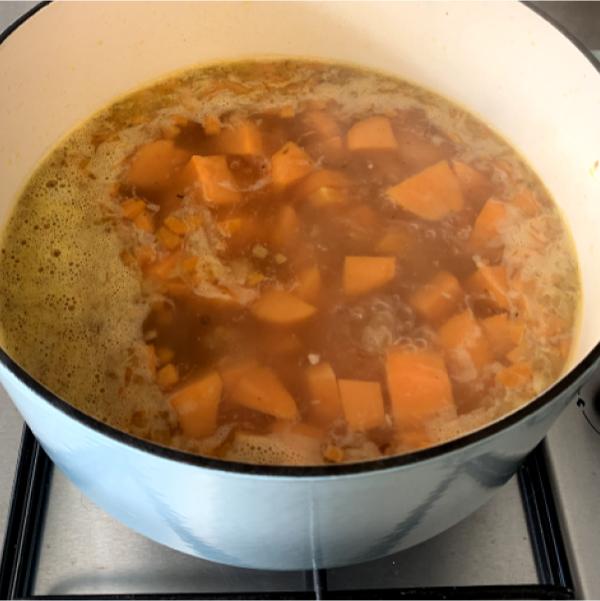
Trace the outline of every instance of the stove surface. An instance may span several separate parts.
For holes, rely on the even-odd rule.
[[[30,594],[34,596],[157,594],[182,593],[202,595],[297,593],[305,592],[315,595],[315,574],[302,572],[273,572],[238,569],[193,558],[160,546],[125,528],[84,497],[57,469],[50,475],[45,517],[37,543],[37,565],[31,579]],[[547,585],[548,576],[544,569],[544,546],[532,525],[536,520],[528,503],[527,476],[522,472],[520,477],[515,476],[491,501],[470,517],[439,536],[418,546],[387,558],[357,566],[326,571],[320,578],[326,578],[327,591],[349,592],[364,589],[414,589],[424,587]],[[597,565],[597,554],[600,537],[600,521],[597,514],[600,495],[600,374],[582,391],[580,403],[573,402],[550,432],[543,453],[547,460],[551,492],[557,506],[561,537],[568,553],[568,567],[577,597],[600,598],[600,572]],[[4,392],[0,388],[0,550],[4,542],[23,428],[23,423]],[[576,31],[580,27],[585,43],[600,49],[600,3],[591,8],[580,2],[557,2],[541,6]],[[30,2],[0,2],[0,31],[36,3]],[[585,10],[593,12],[596,18],[585,18]]]

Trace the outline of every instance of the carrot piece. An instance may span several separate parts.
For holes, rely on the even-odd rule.
[[[433,221],[439,220],[453,212],[460,211],[464,205],[463,195],[459,182],[446,161],[441,161],[408,178],[396,185],[387,189],[387,195],[395,204],[412,213],[426,220]]]
[[[442,355],[436,352],[428,350],[413,350],[405,348],[393,348],[388,351],[386,359],[386,366],[387,386],[391,401],[392,416],[396,427],[408,431],[418,428],[421,423],[441,413],[456,413],[451,385]]]
[[[390,282],[394,278],[396,269],[396,261],[395,257],[383,257],[349,256],[345,258],[344,264],[343,283],[344,293],[351,296],[358,295],[380,288]]]
[[[382,393],[380,383],[375,381],[345,380],[339,379],[338,384],[340,398],[346,420],[350,429],[357,431],[366,431],[381,426],[385,423],[385,413]]]
[[[169,401],[172,407],[176,411],[181,429],[186,436],[197,438],[203,438],[211,435],[217,430],[217,420],[223,385],[221,378],[217,371],[211,371],[190,383],[172,395]]]
[[[293,291],[300,298],[305,301],[312,303],[316,302],[319,296],[321,287],[321,275],[318,267],[316,264],[301,270],[297,277],[297,284]]]
[[[219,150],[224,154],[247,155],[264,155],[264,146],[261,132],[257,125],[249,121],[243,121],[231,127],[223,128],[219,136],[217,143]]]
[[[519,388],[523,388],[531,386],[533,374],[530,363],[525,361],[518,363],[514,363],[497,373],[496,380],[505,387],[510,389]]]
[[[134,225],[139,229],[146,232],[151,233],[154,231],[154,224],[153,215],[148,211],[144,211],[135,217],[133,220]]]
[[[482,201],[486,199],[491,195],[493,187],[489,179],[480,172],[463,161],[452,160],[452,169],[457,177],[464,196],[471,200],[478,201]]]
[[[177,148],[172,140],[158,140],[142,146],[137,150],[131,159],[125,175],[125,181],[130,185],[138,188],[152,190],[166,185],[173,175],[175,170],[189,158],[189,152]]]
[[[507,293],[508,287],[508,280],[505,266],[500,265],[496,266],[490,266],[481,264],[476,271],[466,280],[465,285],[467,291],[477,295],[486,295],[499,309],[508,309],[510,304]]]
[[[172,232],[171,230],[165,227],[160,227],[157,233],[157,237],[160,242],[166,249],[171,250],[175,250],[181,245],[182,241],[180,237]]]
[[[533,192],[525,188],[520,191],[510,200],[510,204],[517,207],[526,217],[533,217],[539,214],[541,210],[541,205],[535,196]]]
[[[226,362],[220,365],[219,372],[223,382],[226,391],[230,393],[241,377],[246,372],[258,367],[257,359],[252,358]]]
[[[221,131],[221,123],[219,117],[212,114],[210,114],[203,117],[201,121],[205,134],[209,136],[214,136],[218,135]]]
[[[177,368],[173,363],[169,363],[159,369],[157,373],[156,380],[158,386],[163,390],[170,388],[178,382],[179,378],[179,373]]]
[[[459,382],[466,382],[476,379],[480,370],[485,366],[493,361],[493,355],[488,342],[470,309],[455,315],[445,322],[438,331],[439,342],[446,352],[446,356],[452,377]]]
[[[328,362],[322,362],[316,365],[308,367],[306,371],[306,383],[310,401],[310,406],[309,415],[315,422],[320,423],[327,424],[331,422],[342,414],[342,407],[339,394],[336,376],[331,366]]]
[[[402,130],[397,133],[397,138],[399,150],[399,155],[404,163],[415,169],[422,169],[426,167],[439,162],[447,157],[449,153],[449,148],[430,142],[421,135],[409,130]]]
[[[271,173],[273,184],[279,188],[284,188],[303,178],[312,171],[313,165],[312,161],[308,154],[301,148],[292,142],[287,142],[284,146],[277,151],[271,158]]]
[[[243,373],[233,388],[231,395],[232,400],[241,405],[254,410],[282,419],[292,420],[298,418],[298,411],[295,400],[291,396],[275,373],[269,368],[257,367],[249,369]]]
[[[506,223],[507,215],[506,204],[491,197],[483,207],[475,220],[468,244],[471,251],[482,251],[489,248],[498,248],[502,246],[501,235]]]
[[[372,116],[356,123],[349,129],[346,139],[347,148],[351,151],[370,150],[393,150],[397,148],[398,144],[396,139],[389,118],[382,116]]]
[[[174,357],[174,352],[171,348],[167,347],[158,347],[156,350],[156,357],[158,365],[163,365],[172,361]]]
[[[507,314],[503,313],[481,320],[481,325],[485,334],[496,357],[501,358],[503,357],[520,343],[524,332],[524,325],[522,321],[510,319]]]
[[[242,198],[224,156],[204,156],[194,155],[189,160],[182,174],[182,179],[185,185],[192,186],[200,191],[203,199],[208,205],[229,205],[238,203]]]
[[[120,204],[121,208],[122,216],[126,219],[132,220],[145,211],[146,205],[144,201],[140,199],[133,198],[125,200]]]
[[[436,322],[446,318],[454,312],[463,298],[464,294],[459,282],[453,274],[445,271],[442,271],[437,274],[428,282],[411,295],[409,302],[419,316],[432,322]]]
[[[297,242],[300,230],[300,220],[295,209],[290,204],[285,204],[280,207],[273,223],[270,235],[270,242],[275,249],[282,250],[294,246]]]
[[[316,312],[316,308],[293,295],[289,293],[277,290],[271,290],[266,292],[256,301],[251,305],[250,310],[255,317],[261,321],[277,325],[294,325],[302,322],[313,316]]]
[[[182,236],[189,232],[189,228],[188,223],[182,219],[172,215],[168,215],[164,220],[164,225],[173,233],[177,235]]]

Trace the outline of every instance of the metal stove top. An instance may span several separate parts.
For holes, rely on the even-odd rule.
[[[520,472],[487,505],[448,531],[416,547],[384,559],[353,567],[314,572],[273,572],[239,569],[199,560],[158,545],[125,528],[88,500],[49,462],[17,414],[4,391],[0,389],[0,550],[5,549],[0,577],[0,596],[58,598],[109,595],[113,598],[212,598],[216,597],[259,598],[363,598],[367,597],[468,598],[600,598],[600,571],[596,562],[600,545],[600,520],[597,513],[600,496],[600,373],[555,425],[543,445],[531,455]],[[600,3],[558,2],[543,6],[592,48],[600,48]],[[0,31],[36,3],[0,1]]]

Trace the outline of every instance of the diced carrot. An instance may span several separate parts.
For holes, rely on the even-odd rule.
[[[510,389],[530,387],[532,382],[533,374],[530,363],[523,361],[525,362],[515,363],[497,373],[496,380],[505,387]]]
[[[182,175],[183,181],[188,185],[192,185],[201,191],[203,200],[210,205],[229,205],[238,203],[242,198],[226,160],[225,156],[205,156],[193,155],[186,166]]]
[[[533,217],[540,213],[542,206],[536,198],[534,193],[528,189],[524,188],[517,193],[510,201],[510,203],[520,209],[523,214],[528,217]]]
[[[346,141],[348,150],[352,151],[369,150],[395,150],[398,146],[389,118],[382,116],[373,116],[360,121],[354,124],[349,130],[347,134]]]
[[[271,244],[275,249],[282,250],[295,246],[300,232],[300,220],[295,209],[290,204],[284,204],[279,209],[272,226],[270,234],[270,240]]]
[[[312,172],[298,183],[294,190],[294,197],[300,199],[305,199],[322,188],[344,189],[349,187],[351,183],[347,176],[341,172],[329,169],[320,169]]]
[[[463,299],[464,295],[463,291],[457,278],[452,274],[446,271],[442,271],[437,274],[428,282],[411,295],[409,300],[410,304],[421,318],[425,319],[432,322],[437,322],[446,318],[452,314],[457,308],[459,304]]]
[[[382,257],[350,256],[345,258],[344,264],[343,283],[344,293],[351,296],[363,294],[382,287],[394,279],[396,268],[396,261],[395,257]]]
[[[356,431],[364,431],[382,426],[385,422],[385,415],[383,398],[380,383],[375,381],[345,380],[339,379],[338,383],[340,398],[346,420],[350,429]]]
[[[277,325],[294,325],[307,320],[315,314],[316,308],[293,295],[289,293],[277,290],[271,290],[266,292],[256,301],[251,305],[250,310],[255,317],[261,321]]]
[[[180,236],[176,235],[169,229],[165,227],[160,227],[157,233],[157,237],[160,242],[166,249],[171,250],[175,250],[181,246],[182,241]]]
[[[188,384],[170,397],[169,402],[177,414],[180,427],[184,434],[189,437],[200,438],[212,435],[217,430],[217,420],[223,385],[221,378],[217,371],[211,371]]]
[[[469,240],[469,248],[475,252],[480,252],[488,248],[498,248],[502,246],[501,235],[505,226],[507,218],[506,204],[491,197],[483,207],[475,220]]]
[[[449,153],[448,147],[435,144],[427,140],[421,135],[409,130],[399,130],[396,137],[398,142],[399,154],[405,164],[407,164],[414,169],[421,169],[439,162],[447,157]]]
[[[185,163],[189,156],[188,152],[176,147],[173,140],[158,140],[141,146],[130,160],[129,167],[125,175],[125,180],[129,185],[142,189],[152,190],[166,185],[178,167]]]
[[[209,114],[204,116],[201,121],[205,134],[209,136],[214,136],[218,135],[221,131],[221,123],[219,117],[213,114]]]
[[[132,198],[126,200],[121,203],[121,211],[124,218],[132,220],[145,211],[146,205],[144,201],[140,199]]]
[[[328,362],[322,362],[316,365],[308,367],[306,371],[306,381],[310,404],[309,415],[311,419],[318,423],[328,424],[338,417],[342,415],[342,407],[339,394],[336,376],[331,366]]]
[[[294,400],[272,369],[263,367],[250,368],[243,373],[233,388],[231,395],[232,400],[245,407],[282,419],[292,420],[298,418],[298,409]]]
[[[482,330],[469,308],[463,312],[455,315],[445,322],[438,331],[439,342],[446,352],[447,361],[452,377],[459,382],[468,382],[476,379],[480,370],[493,361],[494,358],[488,342]]]
[[[520,343],[524,332],[524,325],[522,321],[514,319],[510,319],[507,314],[501,313],[481,320],[481,325],[485,334],[496,357],[501,358],[503,357]]]
[[[223,382],[225,389],[228,393],[232,391],[234,387],[244,373],[258,367],[257,359],[251,358],[249,359],[245,359],[233,361],[228,361],[221,364],[219,368],[219,372]]]
[[[164,220],[164,225],[173,233],[177,235],[181,236],[185,235],[188,231],[188,226],[187,222],[182,219],[172,215],[168,215]]]
[[[496,266],[492,266],[481,264],[478,268],[465,282],[465,287],[468,292],[477,295],[486,295],[499,309],[508,309],[510,304],[507,293],[508,291],[508,280],[505,266],[500,265]]]
[[[455,410],[451,384],[448,375],[443,357],[437,352],[426,350],[413,350],[399,347],[388,350],[386,361],[386,371],[388,391],[390,396],[393,420],[396,427],[408,431],[415,429],[422,423],[439,414],[454,414]]]
[[[440,220],[453,212],[460,211],[465,204],[459,182],[446,161],[441,161],[408,178],[387,190],[388,197],[396,204],[406,210],[426,220],[433,221]]]
[[[148,367],[150,372],[152,376],[156,375],[157,364],[158,362],[157,353],[155,347],[151,344],[146,344],[146,350],[148,362]]]
[[[492,192],[493,187],[489,179],[480,172],[466,163],[456,160],[452,160],[452,167],[458,179],[464,196],[469,199],[479,202],[489,198]]]
[[[264,155],[264,147],[262,135],[257,125],[249,121],[243,121],[230,127],[225,127],[222,129],[217,142],[219,150],[224,154],[247,155]]]
[[[297,277],[297,284],[293,291],[295,295],[305,301],[312,303],[316,302],[319,296],[321,287],[321,275],[318,266],[315,264],[300,271]]]
[[[292,184],[306,176],[312,171],[313,165],[312,161],[308,154],[301,148],[292,142],[288,142],[274,154],[271,159],[271,173],[273,184],[279,188],[284,188]]]
[[[171,348],[162,346],[156,349],[156,356],[158,365],[163,365],[172,361],[174,357],[174,352]]]
[[[133,221],[134,225],[139,229],[146,232],[151,233],[154,231],[154,224],[153,215],[148,211],[144,211],[135,217]]]
[[[168,363],[159,369],[156,376],[156,381],[158,386],[163,390],[173,387],[177,383],[179,379],[179,373],[177,368],[173,363]]]

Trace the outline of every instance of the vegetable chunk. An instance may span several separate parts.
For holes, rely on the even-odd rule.
[[[338,383],[340,396],[346,420],[350,429],[357,431],[366,431],[383,425],[385,421],[385,416],[383,399],[380,382],[353,380],[339,380]]]
[[[415,310],[419,316],[431,322],[436,322],[445,319],[455,311],[462,300],[464,295],[463,291],[457,278],[452,274],[445,271],[440,272],[414,293],[411,296],[409,300],[410,304]]]
[[[294,325],[302,322],[313,316],[316,312],[316,308],[293,295],[284,291],[274,290],[265,292],[250,308],[253,315],[259,320],[276,325]]]
[[[201,191],[201,197],[208,205],[225,206],[239,203],[242,198],[226,160],[224,156],[205,156],[194,155],[189,161],[185,168],[183,177],[186,183]]]
[[[302,178],[312,171],[313,166],[312,161],[308,154],[301,148],[292,142],[288,142],[273,155],[271,159],[272,179],[274,186],[278,188],[284,188],[294,183]]]
[[[139,148],[131,159],[125,177],[126,182],[130,185],[143,190],[153,190],[166,185],[174,174],[177,168],[184,164],[189,157],[189,153],[176,147],[172,140],[158,140],[144,145]]]
[[[331,422],[342,414],[342,409],[336,376],[331,366],[328,362],[323,362],[316,365],[308,367],[306,371],[306,381],[310,402],[309,416],[316,422],[326,424]]]
[[[351,256],[345,258],[344,267],[343,282],[344,294],[351,296],[360,295],[382,287],[388,283],[394,278],[396,270],[396,257],[377,257]]]
[[[395,150],[398,146],[389,118],[382,116],[373,116],[360,121],[354,124],[347,133],[347,148],[352,151],[369,150]]]

